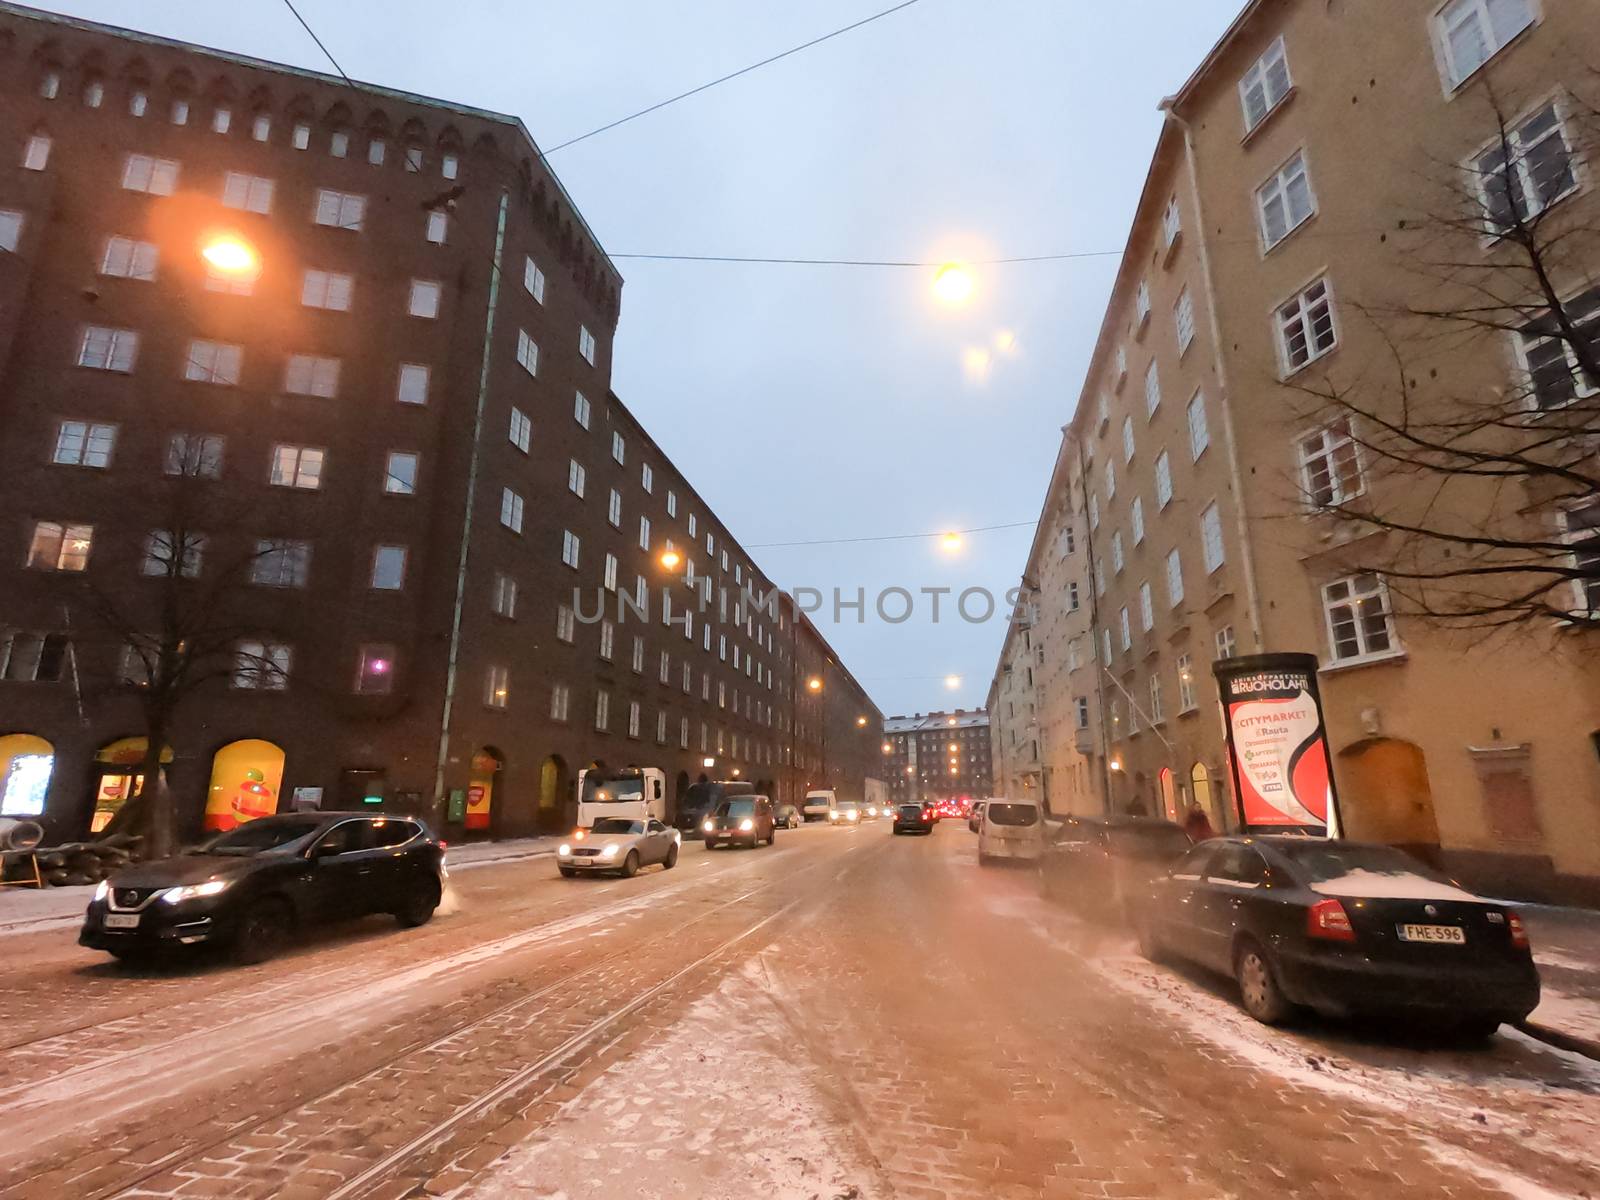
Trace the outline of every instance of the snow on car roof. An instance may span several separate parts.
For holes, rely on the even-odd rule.
[[[1394,872],[1381,872],[1358,868],[1339,877],[1309,883],[1310,889],[1321,894],[1357,898],[1380,898],[1485,902],[1485,898],[1446,883],[1433,880],[1417,874]]]

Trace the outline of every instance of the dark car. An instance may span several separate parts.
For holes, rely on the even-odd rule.
[[[1148,892],[1151,879],[1164,872],[1193,846],[1190,837],[1178,824],[1162,819],[1131,817],[1092,818],[1069,816],[1044,850],[1040,863],[1040,892],[1046,899],[1068,904],[1090,914],[1121,920],[1132,920],[1131,904]]]
[[[900,804],[895,810],[892,830],[895,835],[909,833],[930,834],[937,822],[935,808],[920,804]]]
[[[804,817],[799,807],[792,803],[785,802],[776,805],[774,809],[774,822],[777,826],[789,829],[798,829],[804,822]]]
[[[745,844],[755,847],[764,841],[770,846],[774,840],[773,806],[769,798],[763,795],[745,795],[723,800],[702,823],[702,832],[706,849],[711,850],[722,844]]]
[[[1281,1022],[1299,1005],[1330,1015],[1408,1015],[1469,1036],[1489,1036],[1501,1023],[1522,1021],[1538,1004],[1540,985],[1522,918],[1505,904],[1472,894],[1400,850],[1385,846],[1302,837],[1220,838],[1199,844],[1154,884],[1138,919],[1141,949],[1148,957],[1171,953],[1237,978],[1245,1010],[1265,1024]]]
[[[689,785],[678,799],[673,825],[686,837],[701,836],[705,819],[713,814],[723,801],[735,796],[755,794],[755,785],[749,781],[737,780],[704,781]]]
[[[182,856],[136,865],[117,872],[98,888],[88,907],[79,943],[131,961],[174,947],[217,944],[229,947],[238,961],[250,963],[266,960],[296,928],[378,913],[392,914],[405,928],[427,923],[440,901],[444,877],[444,848],[421,820],[403,816],[332,812],[276,815],[249,822]]]

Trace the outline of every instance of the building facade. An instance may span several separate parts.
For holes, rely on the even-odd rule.
[[[376,804],[433,814],[464,833],[518,834],[570,821],[579,768],[662,766],[674,791],[703,776],[751,778],[785,800],[822,775],[857,781],[877,765],[878,711],[806,617],[795,612],[609,386],[622,280],[517,118],[0,4],[0,456],[0,793],[7,815],[41,816],[54,838],[76,838],[104,826],[137,787],[159,681],[175,690],[161,755],[189,833],[293,804]]]
[[[1092,599],[1094,672],[1071,678],[1072,706],[1104,704],[1091,740],[1105,759],[1110,807],[1178,815],[1198,803],[1218,829],[1237,826],[1211,663],[1221,658],[1283,650],[1316,653],[1341,816],[1348,835],[1405,845],[1480,884],[1537,896],[1600,896],[1600,644],[1584,620],[1535,622],[1510,635],[1423,619],[1398,600],[1400,585],[1360,563],[1405,556],[1407,522],[1444,505],[1467,527],[1511,504],[1536,542],[1560,538],[1578,519],[1511,485],[1467,479],[1437,491],[1372,449],[1417,406],[1443,411],[1516,390],[1556,389],[1581,417],[1595,382],[1553,355],[1560,342],[1539,324],[1540,292],[1511,284],[1501,320],[1421,335],[1386,318],[1473,305],[1517,275],[1493,223],[1509,204],[1536,203],[1563,248],[1551,285],[1563,298],[1593,286],[1600,263],[1600,209],[1586,182],[1595,166],[1593,63],[1600,62],[1600,30],[1581,7],[1536,0],[1355,0],[1342,4],[1262,0],[1249,5],[1183,88],[1162,104],[1166,117],[1079,402],[1062,447],[1081,469],[1057,473],[1044,511],[1081,522],[1072,571],[1049,587],[1043,606],[1060,610],[1064,582]],[[1595,551],[1573,535],[1574,608],[1599,608],[1582,579]],[[1394,514],[1384,529],[1347,518],[1357,509]],[[998,673],[1016,687],[1015,630]],[[1461,220],[1445,204],[1465,193],[1479,211]],[[1369,396],[1366,420],[1348,415],[1350,397]],[[1037,683],[1017,701],[1047,706]]]
[[[995,777],[992,769],[989,713],[956,709],[952,712],[934,712],[889,718],[882,723],[882,753],[892,801],[926,803],[965,798],[983,798],[993,794]]]

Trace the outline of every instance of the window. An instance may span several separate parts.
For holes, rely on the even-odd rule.
[[[243,641],[236,644],[235,668],[231,683],[236,689],[281,691],[286,689],[292,658],[292,650],[287,644],[256,641]]]
[[[274,191],[274,182],[270,179],[237,172],[227,172],[224,177],[223,204],[228,207],[261,214],[269,214]]]
[[[552,690],[550,715],[552,720],[563,722],[569,720],[570,700],[570,688],[564,684],[558,683],[553,685]]]
[[[104,469],[109,466],[118,430],[115,425],[70,420],[59,422],[52,458],[52,463]]]
[[[629,706],[628,729],[628,737],[635,738],[639,737],[640,717],[640,703],[634,700]]]
[[[664,650],[660,652],[659,669],[659,682],[663,684],[668,684],[670,679],[670,657],[668,652]]]
[[[399,369],[396,398],[399,403],[422,405],[427,403],[431,372],[427,365],[411,363],[402,363]]]
[[[1181,209],[1178,197],[1174,195],[1170,200],[1168,205],[1163,214],[1163,236],[1165,246],[1170,248],[1178,240],[1182,228]]]
[[[1236,656],[1237,652],[1237,646],[1234,631],[1232,625],[1226,625],[1217,630],[1214,638],[1215,654],[1216,659],[1224,659]]]
[[[1186,653],[1177,657],[1176,663],[1178,683],[1179,713],[1185,713],[1196,709],[1193,674],[1190,656]]]
[[[12,633],[0,643],[0,679],[11,682],[54,682],[62,680],[70,648],[68,639],[61,634],[19,632]]]
[[[406,147],[404,161],[405,169],[411,173],[420,173],[424,163],[424,153],[421,147]]]
[[[131,154],[126,158],[122,184],[124,189],[169,197],[175,190],[179,166],[176,161],[157,159],[147,155]]]
[[[15,251],[20,243],[20,237],[23,224],[23,213],[13,210],[0,210],[0,251]]]
[[[1154,621],[1153,593],[1149,582],[1141,582],[1138,593],[1141,624],[1141,630],[1148,633],[1153,627]]]
[[[334,131],[330,137],[329,153],[331,157],[342,158],[347,157],[349,145],[349,133],[342,131]]]
[[[636,673],[642,674],[644,667],[644,642],[642,637],[635,635],[633,639],[631,663],[632,670]]]
[[[524,266],[524,288],[538,302],[543,303],[545,296],[545,275],[535,263],[531,256],[526,256]]]
[[[247,296],[253,294],[257,277],[252,274],[233,274],[222,271],[207,263],[203,285],[206,290],[216,293]]]
[[[585,468],[575,460],[569,460],[569,472],[568,483],[569,491],[582,499],[585,491],[586,473]]]
[[[1120,574],[1124,570],[1125,564],[1124,544],[1121,531],[1119,530],[1113,533],[1111,541],[1111,559],[1114,572]]]
[[[384,164],[386,153],[386,143],[381,139],[369,139],[367,158],[370,165],[378,166]]]
[[[1600,380],[1589,377],[1581,368],[1572,343],[1560,328],[1555,314],[1549,314],[1522,328],[1519,337],[1519,351],[1527,374],[1530,397],[1538,409],[1551,410],[1600,392]],[[1596,287],[1562,304],[1563,318],[1600,354],[1600,287]]]
[[[260,585],[278,587],[304,587],[307,579],[312,545],[306,541],[283,539],[261,539],[256,542],[251,574],[252,582]]]
[[[49,100],[58,98],[61,80],[59,72],[50,71],[45,73],[40,82],[39,91],[40,97]]]
[[[1506,129],[1491,148],[1477,156],[1474,165],[1486,223],[1485,234],[1499,236],[1521,221],[1529,220],[1577,189],[1578,183],[1570,144],[1556,105],[1552,102],[1522,121]]]
[[[271,118],[265,114],[257,114],[252,121],[252,138],[259,142],[266,142],[270,136]]]
[[[531,443],[531,419],[517,407],[513,406],[510,411],[508,434],[508,440],[520,450],[528,453]]]
[[[215,479],[220,477],[225,440],[219,435],[177,433],[169,440],[164,469],[166,474]]]
[[[509,693],[509,669],[503,665],[496,664],[488,667],[485,674],[484,703],[488,708],[505,709],[508,703]]]
[[[1091,531],[1098,530],[1100,523],[1100,516],[1098,495],[1091,493],[1088,499],[1088,510],[1089,524]]]
[[[43,171],[47,167],[52,144],[51,137],[43,134],[34,134],[26,142],[22,163],[24,170]]]
[[[340,359],[334,358],[301,354],[290,355],[287,365],[284,389],[287,393],[329,398],[336,396],[340,371]]]
[[[1288,94],[1292,86],[1284,40],[1280,37],[1251,67],[1240,81],[1239,88],[1247,132],[1254,130]]]
[[[1184,600],[1184,586],[1180,551],[1175,547],[1168,555],[1166,561],[1166,576],[1170,607],[1176,608]]]
[[[311,130],[309,125],[304,123],[296,123],[292,129],[291,143],[295,150],[308,150]]]
[[[1270,250],[1311,217],[1315,210],[1315,201],[1302,151],[1292,158],[1258,190],[1257,199],[1262,234],[1265,248]]]
[[[558,640],[571,644],[575,638],[575,615],[573,609],[565,604],[558,607],[557,631]]]
[[[1133,425],[1131,418],[1125,416],[1122,427],[1122,443],[1125,462],[1130,462],[1135,455],[1135,437]]]
[[[224,107],[214,109],[212,118],[211,127],[214,133],[226,134],[231,126],[231,111]]]
[[[1105,465],[1104,474],[1105,489],[1108,501],[1113,500],[1116,494],[1117,480],[1114,464],[1108,461]]]
[[[85,88],[83,95],[84,104],[90,108],[99,108],[104,100],[104,84],[96,80],[88,83]]]
[[[502,572],[495,573],[491,594],[491,610],[495,615],[510,619],[515,619],[518,594],[518,585],[514,578]]]
[[[416,452],[390,451],[387,456],[383,488],[386,494],[409,495],[414,494],[416,490],[419,461],[419,456]]]
[[[666,510],[669,517],[676,517],[677,513],[677,497],[674,491],[669,490],[666,495]]]
[[[603,580],[603,587],[607,590],[615,592],[618,586],[618,560],[614,554],[607,552],[604,559]]]
[[[594,365],[596,356],[596,340],[586,326],[580,326],[579,343],[580,354],[590,365]]]
[[[1131,624],[1128,606],[1121,606],[1118,619],[1119,624],[1120,646],[1123,651],[1131,650]]]
[[[1080,607],[1080,596],[1079,585],[1077,581],[1069,581],[1067,586],[1068,588],[1068,607],[1069,611],[1078,611]]]
[[[648,552],[650,550],[651,534],[651,524],[647,516],[641,516],[639,528],[639,544],[641,549]]]
[[[619,465],[625,463],[625,442],[622,436],[619,432],[613,432],[611,450],[612,456]]]
[[[1187,406],[1186,413],[1192,460],[1198,461],[1209,445],[1209,433],[1205,403],[1203,393],[1197,391]]]
[[[653,471],[651,465],[647,463],[642,465],[641,472],[641,484],[645,493],[653,493]]]
[[[155,280],[159,248],[155,244],[120,236],[108,238],[99,272],[104,275],[146,281]],[[14,248],[14,241],[9,248]]]
[[[351,275],[308,268],[303,277],[301,300],[303,306],[339,311],[349,311],[354,280]]]
[[[314,222],[320,225],[359,232],[363,226],[366,200],[364,196],[346,193],[328,189],[317,189],[314,210]]]
[[[503,489],[500,516],[501,524],[512,531],[521,534],[523,525],[524,499],[509,487]]]
[[[1333,660],[1337,662],[1347,662],[1387,655],[1398,649],[1385,587],[1377,574],[1363,574],[1342,579],[1323,586],[1323,600]]]
[[[459,173],[459,156],[447,153],[441,156],[441,174],[443,178],[453,180],[457,178]]]
[[[1152,724],[1159,724],[1165,721],[1164,713],[1162,689],[1159,675],[1152,675],[1149,682],[1149,717]]]
[[[270,477],[271,485],[313,490],[319,489],[325,452],[320,449],[292,445],[281,444],[274,446]]]
[[[171,124],[182,126],[188,123],[190,112],[190,102],[183,99],[175,99],[172,104],[170,111]]]
[[[1186,352],[1192,343],[1196,332],[1194,307],[1190,292],[1186,287],[1180,296],[1175,309],[1175,325],[1180,355]]]
[[[425,228],[425,239],[431,244],[444,244],[447,239],[449,218],[446,212],[439,210],[434,210],[427,213]]]
[[[1157,456],[1155,467],[1155,492],[1159,509],[1165,509],[1172,500],[1173,492],[1169,453],[1163,449]]]
[[[401,545],[380,545],[375,548],[369,586],[374,590],[400,590],[404,584],[408,552],[406,547]]]
[[[1151,295],[1148,281],[1141,279],[1136,293],[1135,308],[1135,327],[1142,329],[1149,318],[1151,310]]]
[[[1152,416],[1158,408],[1161,402],[1161,391],[1158,366],[1153,360],[1147,371],[1145,381],[1145,393],[1147,412],[1147,416]]]
[[[1600,618],[1600,502],[1592,501],[1562,511],[1561,522],[1564,539],[1572,548],[1572,566],[1581,574],[1573,580],[1574,596],[1573,615],[1593,621]]]
[[[591,403],[580,391],[575,396],[574,417],[577,423],[586,430],[590,428],[591,422]]]
[[[656,733],[656,740],[658,744],[666,745],[668,738],[668,713],[664,710],[659,710],[658,713]]]
[[[61,571],[80,572],[86,569],[93,538],[93,526],[86,525],[41,521],[35,524],[30,544],[27,567]]]
[[[242,363],[242,347],[197,340],[189,343],[183,376],[186,380],[207,382],[225,385],[236,385],[240,379]]]
[[[611,489],[608,501],[608,521],[615,527],[620,528],[622,516],[621,506],[622,500],[620,492],[615,489]]]
[[[1534,21],[1531,0],[1451,0],[1435,15],[1434,22],[1449,85],[1455,87],[1464,81]]]
[[[1145,527],[1142,503],[1142,497],[1135,496],[1131,502],[1130,511],[1130,525],[1133,543],[1137,545],[1143,542],[1145,535]]]
[[[1321,279],[1303,291],[1277,311],[1280,351],[1285,372],[1292,373],[1332,351],[1338,342],[1329,287],[1326,279]]]
[[[613,659],[615,628],[612,622],[604,619],[601,624],[599,646],[599,654],[602,659],[609,661]]]
[[[538,347],[525,330],[519,329],[517,341],[516,360],[530,375],[536,375],[538,360]]]
[[[438,316],[442,289],[440,282],[412,279],[410,287],[407,310],[409,315],[432,320]],[[519,361],[521,361],[521,347],[519,343]],[[532,367],[528,368],[532,374]]]
[[[387,695],[392,691],[395,659],[395,646],[388,644],[366,644],[359,648],[357,669],[354,689],[357,694],[370,695]]]
[[[687,530],[688,536],[692,539],[697,536],[697,517],[693,512],[688,515]]]
[[[569,567],[576,569],[579,563],[581,545],[580,538],[569,530],[563,532],[563,539],[562,562]]]
[[[1364,485],[1359,449],[1352,437],[1347,417],[1298,440],[1302,488],[1307,503],[1315,509],[1341,505],[1362,493]]]
[[[136,360],[139,338],[136,331],[90,326],[84,330],[77,360],[79,366],[125,373],[132,372]]]
[[[609,694],[604,691],[598,691],[596,698],[594,726],[597,731],[604,731],[608,729],[609,721]]]
[[[1212,502],[1202,513],[1201,524],[1203,563],[1208,574],[1213,573],[1223,565],[1225,559],[1221,525],[1220,511],[1216,502]]]
[[[1076,727],[1081,730],[1088,730],[1090,723],[1089,700],[1085,697],[1075,697]]]

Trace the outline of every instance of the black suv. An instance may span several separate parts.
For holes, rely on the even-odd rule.
[[[125,960],[136,960],[171,947],[217,944],[229,946],[240,963],[260,962],[271,956],[295,928],[378,913],[392,913],[404,928],[427,923],[440,901],[445,877],[443,846],[419,819],[404,816],[333,812],[276,815],[249,822],[182,856],[136,865],[118,872],[99,887],[89,905],[78,942]]]
[[[914,803],[899,805],[895,810],[892,830],[895,835],[906,833],[930,835],[937,821],[936,810],[930,806]]]

